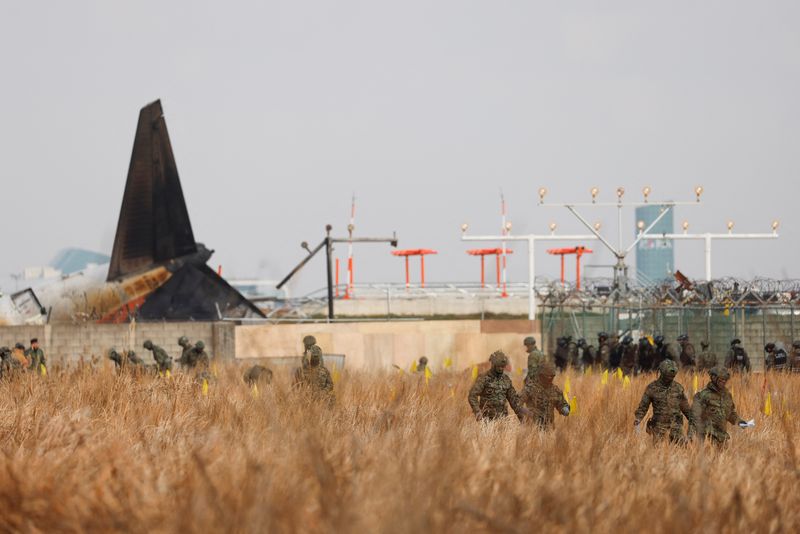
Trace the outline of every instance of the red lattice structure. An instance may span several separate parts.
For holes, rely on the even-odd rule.
[[[565,284],[565,255],[576,255],[576,289],[580,290],[581,286],[581,272],[580,268],[581,262],[581,256],[584,254],[590,254],[594,251],[583,246],[553,249],[548,249],[547,253],[560,256],[561,264],[561,282],[563,287]]]
[[[402,250],[396,250],[391,252],[392,255],[404,257],[405,259],[405,274],[406,288],[410,288],[409,257],[414,256],[420,256],[421,280],[421,287],[425,288],[425,261],[424,259],[425,255],[438,254],[437,251],[429,249],[404,249]]]
[[[479,256],[481,260],[481,287],[485,288],[485,257],[493,255],[496,257],[496,279],[497,289],[501,288],[501,258],[504,253],[504,248],[485,248],[483,249],[471,249],[466,251],[467,254],[474,256]],[[506,298],[507,294],[505,284],[503,284],[502,291],[502,296]],[[505,248],[505,254],[508,255],[513,253],[512,249]]]

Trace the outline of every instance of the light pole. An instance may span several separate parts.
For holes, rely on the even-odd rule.
[[[643,238],[679,240],[700,240],[704,241],[705,263],[705,279],[708,283],[712,280],[711,267],[711,249],[713,240],[731,240],[754,239],[776,239],[780,236],[777,232],[780,222],[776,220],[772,222],[772,233],[753,233],[739,234],[733,233],[733,229],[734,225],[733,221],[728,221],[727,225],[728,229],[728,233],[708,233],[688,234],[689,223],[685,221],[682,223],[683,233],[676,233],[648,234],[643,229],[643,224],[641,220],[637,224],[639,231],[639,235],[637,242]]]
[[[633,250],[640,240],[677,205],[699,205],[703,188],[699,186],[695,188],[696,202],[657,201],[652,203],[649,198],[652,190],[648,185],[642,189],[644,200],[640,202],[622,202],[626,190],[620,186],[616,190],[617,202],[596,202],[600,190],[596,187],[591,188],[590,192],[592,199],[591,203],[577,203],[545,204],[544,199],[548,192],[546,188],[539,188],[539,205],[564,207],[592,232],[597,239],[615,256],[616,260],[614,267],[614,284],[617,291],[617,297],[625,295],[628,291],[627,268],[624,260],[628,253]],[[659,206],[661,210],[660,214],[645,228],[640,233],[634,241],[627,247],[623,247],[623,234],[622,209],[628,207],[639,207],[652,205]],[[599,229],[593,226],[576,210],[580,207],[616,207],[618,215],[618,238],[616,246],[612,245],[604,236],[600,234]]]
[[[525,235],[510,235],[508,232],[503,235],[473,236],[466,234],[468,227],[467,223],[461,226],[462,235],[461,241],[492,241],[496,242],[515,241],[523,241],[527,242],[528,252],[528,289],[529,309],[528,318],[533,321],[536,317],[537,307],[536,298],[534,290],[535,272],[535,243],[538,241],[575,241],[592,240],[597,239],[597,235],[556,235],[554,232],[556,228],[554,223],[550,224],[551,233],[540,235],[531,234]],[[510,230],[510,224],[507,224],[507,230]]]

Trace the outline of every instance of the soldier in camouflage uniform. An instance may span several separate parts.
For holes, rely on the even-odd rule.
[[[709,343],[706,341],[700,341],[701,351],[697,358],[697,368],[701,371],[705,371],[716,366],[718,364],[717,359],[717,355],[713,351],[709,350]]]
[[[607,369],[609,365],[611,357],[611,347],[608,341],[608,334],[605,332],[599,332],[598,335],[598,361],[599,367],[603,369]]]
[[[14,356],[12,352],[8,347],[0,347],[0,377],[6,377],[23,370],[23,366]]]
[[[46,367],[46,359],[43,350],[39,346],[37,337],[30,340],[31,347],[24,353],[29,362],[29,369],[38,371],[40,369],[40,365]]]
[[[529,418],[545,430],[554,427],[554,411],[558,411],[563,416],[569,415],[570,408],[561,390],[552,383],[556,373],[555,368],[552,364],[546,362],[539,367],[537,377],[531,379],[526,382],[519,400],[530,412]]]
[[[749,357],[746,351],[741,345],[741,339],[736,338],[731,341],[731,346],[726,359],[725,366],[734,371],[751,371],[751,366]]]
[[[581,353],[580,359],[581,363],[581,367],[584,369],[593,367],[595,363],[597,355],[596,354],[596,349],[592,345],[588,345],[584,338],[579,338],[576,344],[579,349],[580,349]]]
[[[192,355],[191,359],[195,367],[202,371],[208,370],[210,363],[210,358],[208,354],[205,350],[205,345],[202,340],[198,340],[195,345],[192,351]]]
[[[308,366],[304,369],[298,369],[295,374],[295,385],[299,387],[304,387],[309,389],[314,397],[322,399],[333,405],[335,399],[333,390],[334,386],[331,375],[327,368],[321,363],[322,359],[322,351],[319,346],[313,345],[309,350],[309,357]]]
[[[525,379],[531,376],[535,376],[539,365],[545,361],[545,356],[536,346],[536,341],[533,337],[529,336],[524,339],[524,344],[527,355],[527,369]]]
[[[557,338],[557,345],[554,356],[554,362],[556,367],[562,372],[566,370],[570,357],[570,350],[569,345],[571,340],[571,336],[565,336]]]
[[[419,373],[424,373],[426,369],[428,362],[428,361],[427,357],[423,356],[419,358],[418,363],[416,367],[416,372]]]
[[[181,348],[181,355],[177,361],[182,367],[192,367],[195,365],[192,361],[192,354],[194,349],[187,336],[181,336],[178,340],[178,344]]]
[[[730,377],[730,372],[726,367],[716,366],[709,371],[710,381],[706,387],[695,395],[692,408],[694,416],[689,433],[690,437],[696,434],[700,434],[701,438],[710,438],[713,443],[718,446],[724,445],[730,438],[726,428],[726,423],[742,425],[746,423],[737,414],[735,405],[731,395],[725,386]]]
[[[144,348],[151,351],[159,372],[165,372],[172,369],[172,359],[162,347],[152,344],[152,341],[148,339],[143,344]]]
[[[306,335],[303,339],[304,350],[301,363],[301,366],[304,370],[309,364],[309,360],[311,348],[316,345],[317,342],[315,337],[312,335]],[[324,359],[320,360],[321,365],[324,365]]]
[[[654,442],[658,442],[668,437],[671,443],[681,443],[685,441],[683,434],[683,419],[684,415],[689,421],[690,429],[694,424],[695,417],[690,408],[688,400],[681,385],[673,380],[678,372],[677,363],[667,358],[659,366],[659,377],[647,386],[635,414],[634,425],[637,429],[652,403],[653,409],[653,415],[646,423],[646,432],[652,435]]]
[[[655,346],[654,351],[655,354],[653,363],[654,368],[658,369],[661,363],[665,360],[669,359],[677,363],[679,360],[679,355],[673,346],[668,342],[666,342],[663,335],[658,335],[654,337]]]
[[[257,364],[248,369],[244,375],[244,380],[247,385],[252,387],[254,385],[261,383],[266,384],[270,384],[272,380],[273,374],[272,370],[262,365]]]
[[[683,334],[678,336],[677,340],[680,346],[679,360],[682,367],[691,369],[695,367],[696,363],[696,355],[694,346],[690,343],[688,334]]]
[[[789,367],[790,371],[795,372],[800,372],[800,341],[795,340],[792,345],[792,350],[789,356]]]
[[[638,360],[638,367],[641,372],[649,372],[654,369],[653,364],[655,355],[653,346],[648,337],[643,336],[639,338],[637,354]]]
[[[490,358],[491,368],[477,378],[469,392],[468,399],[471,409],[477,420],[487,419],[491,420],[508,416],[506,405],[507,401],[520,419],[531,413],[522,405],[511,380],[504,372],[508,364],[508,357],[500,350],[493,352]],[[527,381],[534,378],[529,372]]]
[[[108,358],[114,362],[117,370],[126,368],[130,365],[138,366],[143,365],[143,361],[137,357],[134,351],[127,351],[123,350],[119,352],[113,347],[109,349]]]

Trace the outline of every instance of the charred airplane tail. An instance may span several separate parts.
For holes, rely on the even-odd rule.
[[[141,109],[107,278],[109,282],[121,281],[160,267],[166,268],[172,274],[168,280],[145,298],[139,309],[142,319],[216,319],[222,317],[240,317],[264,316],[257,308],[206,265],[211,252],[195,241],[161,104],[158,100]]]

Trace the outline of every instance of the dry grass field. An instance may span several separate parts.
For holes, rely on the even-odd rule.
[[[556,421],[556,431],[545,433],[510,418],[498,423],[475,423],[465,399],[472,379],[469,373],[436,373],[427,386],[421,376],[347,372],[338,379],[336,407],[324,409],[290,388],[289,369],[278,370],[273,384],[254,395],[241,381],[242,368],[232,364],[221,370],[204,397],[200,386],[180,373],[170,379],[116,374],[110,366],[51,369],[46,377],[27,375],[0,382],[0,532],[71,532],[94,531],[159,532],[664,532],[800,532],[800,471],[799,467],[800,376],[770,376],[773,416],[763,417],[762,375],[730,380],[741,416],[756,419],[756,429],[730,428],[732,443],[723,451],[706,446],[653,446],[648,435],[633,433],[633,412],[649,377],[635,378],[628,388],[614,378],[602,386],[600,376],[569,375],[579,412]],[[678,380],[690,391],[693,376],[680,374]],[[555,382],[564,387],[563,374]]]

